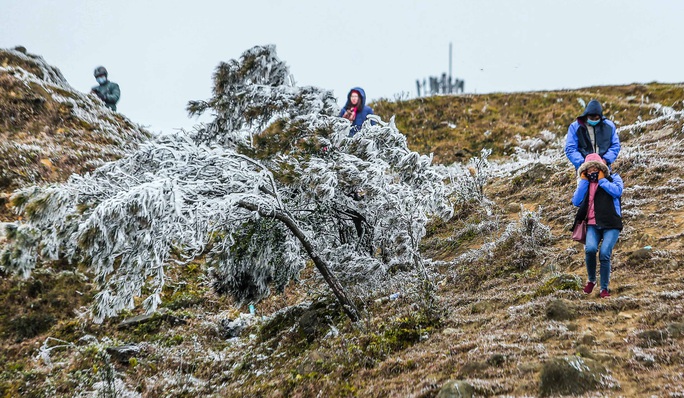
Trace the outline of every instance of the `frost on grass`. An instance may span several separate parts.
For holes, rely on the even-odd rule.
[[[98,321],[133,307],[135,297],[144,297],[143,306],[150,313],[160,304],[168,268],[204,255],[213,269],[217,290],[245,302],[259,301],[274,289],[281,290],[298,275],[308,259],[312,260],[340,301],[344,303],[344,288],[354,284],[356,292],[372,291],[371,287],[384,279],[388,268],[397,265],[414,269],[423,267],[418,247],[430,215],[449,218],[452,214],[448,176],[432,164],[432,158],[409,150],[405,138],[392,121],[368,123],[352,138],[348,138],[349,122],[336,117],[337,110],[331,92],[313,87],[296,88],[272,46],[249,49],[240,59],[219,65],[214,78],[214,96],[208,101],[191,101],[188,110],[196,114],[211,110],[216,120],[190,133],[180,132],[157,137],[126,157],[98,168],[91,174],[73,176],[65,183],[19,190],[11,198],[12,203],[23,213],[25,222],[15,229],[7,249],[0,256],[4,268],[26,275],[41,261],[61,258],[89,265],[101,289],[95,298],[94,317]]]
[[[525,153],[540,155],[544,151],[552,147],[557,149],[562,146],[561,140],[557,138],[553,132],[547,130],[543,130],[536,136],[523,138],[519,135],[514,136],[518,142],[518,146],[514,148],[516,154],[519,156]]]
[[[546,245],[551,238],[551,229],[541,222],[541,207],[537,212],[525,210],[521,211],[519,220],[509,223],[503,233],[493,241],[487,242],[477,249],[468,251],[457,258],[457,262],[467,264],[479,261],[499,258],[498,254],[505,252],[508,259],[509,264],[519,270],[527,269],[533,260],[547,252]]]
[[[108,139],[119,147],[128,148],[142,137],[148,135],[139,128],[135,127],[131,122],[107,108],[93,95],[82,93],[73,88],[66,80],[58,69],[48,64],[42,57],[9,49],[0,49],[0,52],[16,61],[0,66],[0,74],[8,74],[32,91],[43,90],[54,102],[67,104],[72,114],[83,122],[94,127],[93,131]]]
[[[137,147],[139,143],[149,138],[149,133],[139,126],[135,125],[122,115],[107,108],[96,96],[79,92],[69,85],[58,69],[48,64],[40,57],[17,50],[0,49],[0,129],[0,191],[50,181],[63,181],[73,172],[83,172],[100,166],[106,161],[119,158]]]
[[[475,201],[481,204],[485,204],[489,203],[484,193],[484,188],[491,176],[491,166],[488,158],[491,154],[491,149],[482,149],[479,156],[471,158],[465,166],[456,163],[445,170],[454,182],[454,193],[457,203],[465,203]]]
[[[87,360],[91,368],[84,371],[76,372],[71,380],[78,383],[72,396],[85,398],[116,397],[134,398],[143,396],[124,382],[125,376],[116,370],[106,349],[113,343],[110,339],[106,338],[100,343],[95,339],[94,343],[84,345],[76,344],[55,338],[49,337],[42,344],[33,360],[33,370],[46,370],[51,373],[55,370],[60,368],[64,369],[73,366],[73,361]],[[65,359],[66,356],[67,360],[63,362],[56,362],[56,360]]]
[[[650,113],[657,116],[652,119],[642,121],[629,125],[620,127],[617,129],[617,133],[640,131],[645,127],[664,121],[672,121],[684,116],[684,111],[676,111],[670,107],[663,106],[659,104],[654,104]]]

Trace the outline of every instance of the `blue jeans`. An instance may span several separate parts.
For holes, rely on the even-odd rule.
[[[611,266],[610,262],[613,249],[618,239],[620,233],[620,229],[607,229],[593,225],[588,225],[587,229],[585,247],[585,259],[589,282],[596,283],[596,253],[599,252],[600,270],[600,290],[608,289],[609,280],[610,278]],[[603,241],[599,250],[598,246],[601,241]]]

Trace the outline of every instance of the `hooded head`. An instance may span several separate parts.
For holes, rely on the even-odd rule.
[[[352,105],[351,101],[351,97],[352,93],[357,92],[360,98],[360,100],[357,109],[362,110],[365,105],[366,99],[365,92],[362,88],[358,87],[353,87],[349,92],[347,96],[347,101],[345,105],[345,109],[350,109]]]
[[[599,115],[601,121],[604,117],[603,116],[602,107],[599,101],[595,100],[591,100],[587,105],[583,113],[578,117],[582,122],[586,121],[588,115]]]
[[[583,164],[579,167],[578,171],[578,175],[580,175],[586,170],[592,167],[595,167],[602,171],[607,175],[610,174],[609,170],[604,161],[597,153],[592,153],[587,155],[585,159]]]
[[[93,73],[95,77],[97,82],[101,85],[105,84],[107,81],[108,72],[107,71],[103,66],[97,66],[99,67],[95,68],[94,73]]]
[[[97,78],[97,77],[102,76],[107,77],[108,75],[108,73],[105,67],[101,66],[95,67],[93,75]]]

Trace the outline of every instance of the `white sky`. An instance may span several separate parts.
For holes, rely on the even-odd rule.
[[[163,1],[159,0],[0,0],[0,48],[12,48],[20,44],[60,69],[73,88],[87,92],[95,83],[92,72],[96,65],[105,65],[111,80],[121,85],[120,113],[156,132],[182,128],[189,129],[198,122],[187,117],[185,110],[188,100],[209,99],[213,72],[219,62],[239,57],[245,49],[262,44],[275,44],[280,58],[286,62],[299,85],[313,85],[333,90],[341,106],[350,87],[363,86],[370,100],[394,97],[405,92],[415,97],[415,80],[448,71],[448,43],[453,42],[453,75],[465,80],[466,93],[505,92],[587,87],[594,85],[684,81],[684,0],[477,0],[422,1],[394,0],[351,2],[320,0]]]

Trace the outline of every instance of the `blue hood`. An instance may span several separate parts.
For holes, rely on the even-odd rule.
[[[579,118],[583,118],[590,114],[597,114],[601,116],[601,119],[603,119],[602,107],[598,100],[591,100],[587,105],[582,115],[579,116]]]
[[[349,108],[351,104],[350,97],[352,92],[355,91],[359,92],[361,99],[361,103],[359,108],[361,109],[365,106],[366,100],[366,95],[364,90],[360,87],[353,87],[349,92],[347,96],[347,100],[345,106],[345,108]]]

